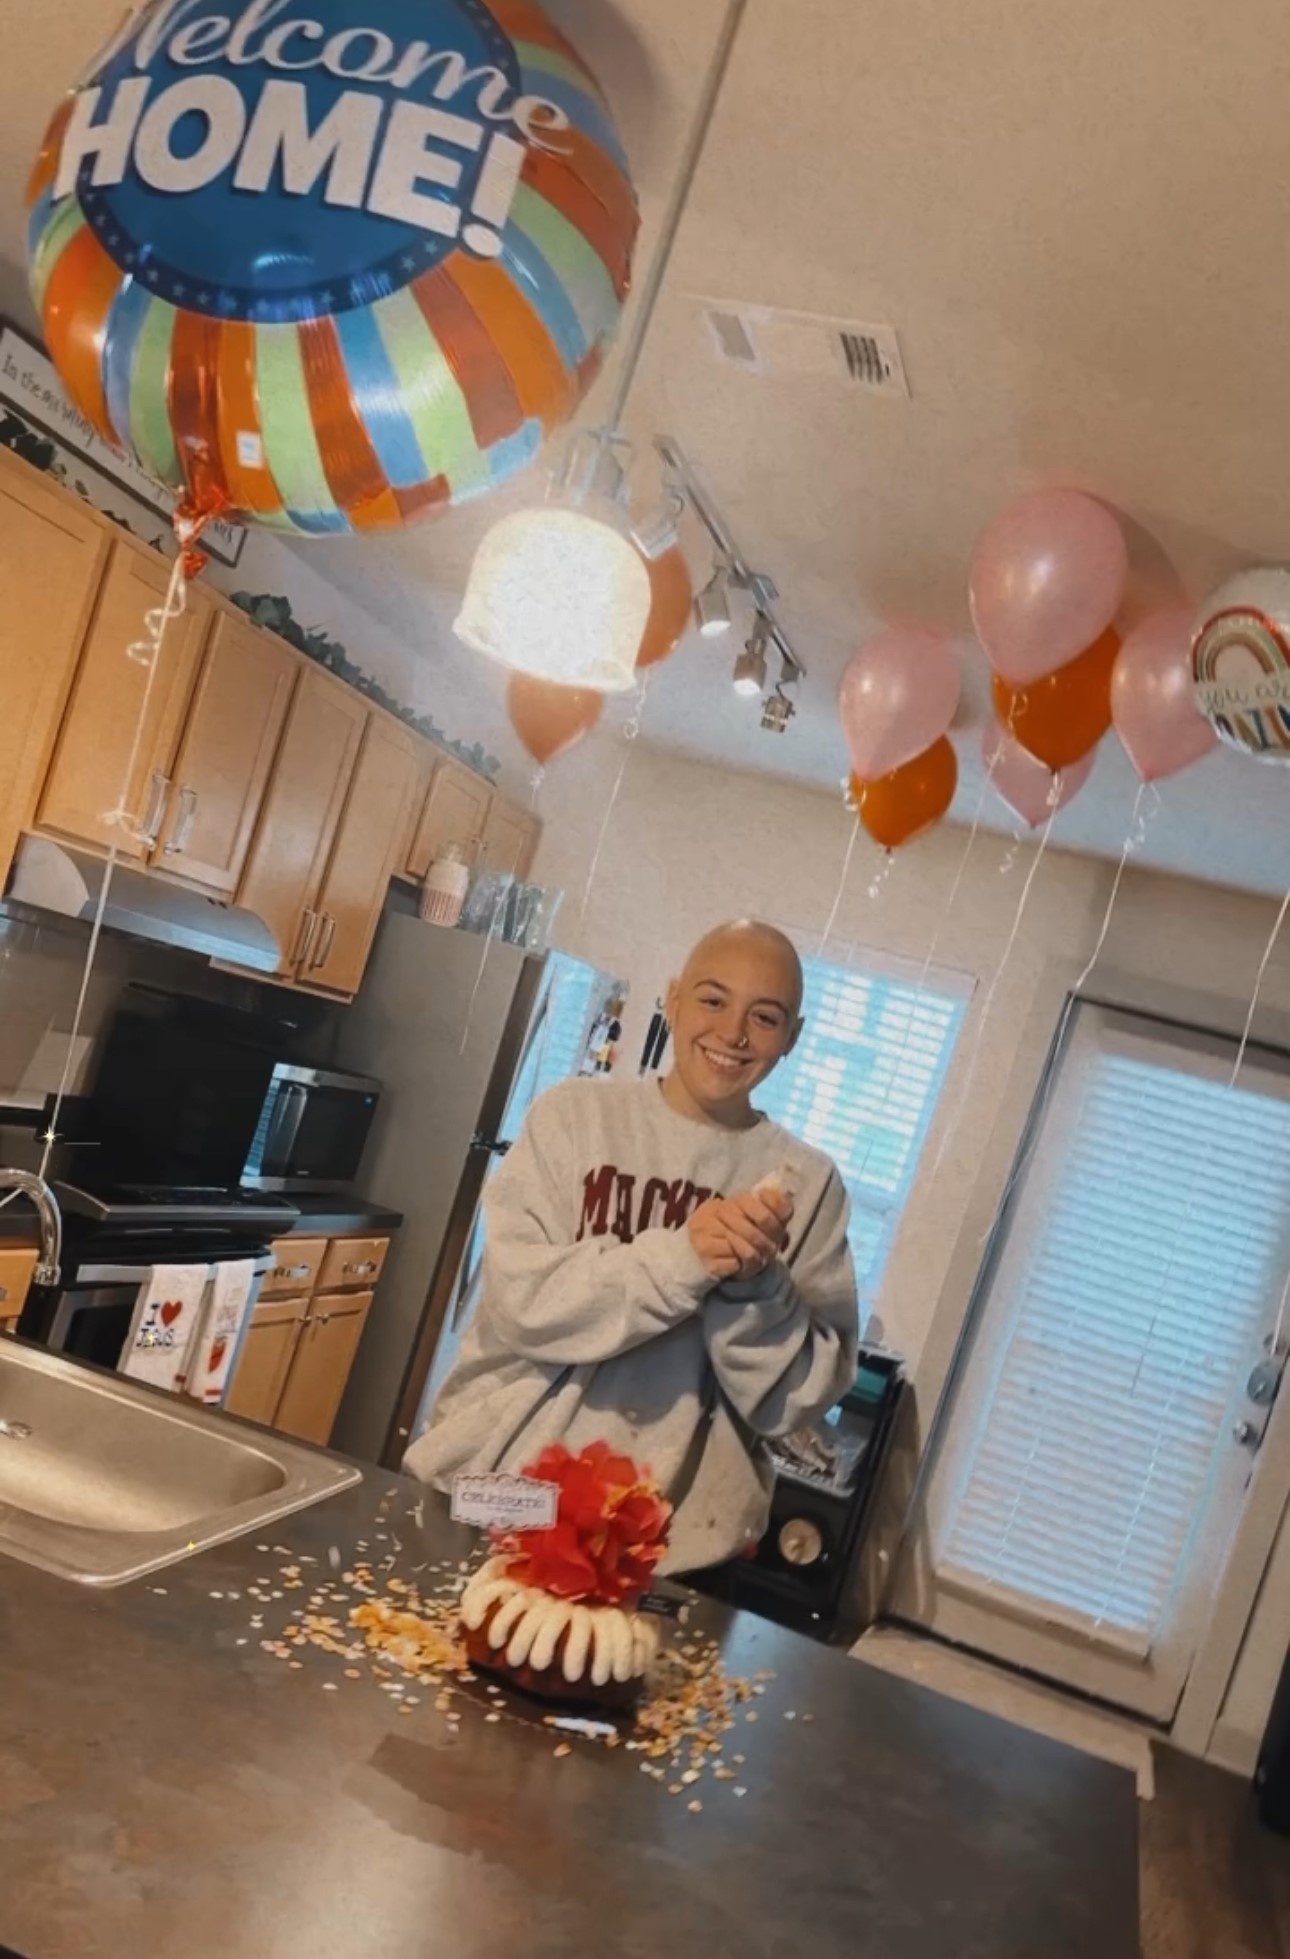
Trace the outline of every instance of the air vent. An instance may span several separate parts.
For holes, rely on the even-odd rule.
[[[812,375],[837,379],[852,387],[871,392],[909,397],[909,387],[895,329],[888,325],[863,324],[762,307],[729,305],[700,299],[700,308],[718,358],[725,364],[753,373]]]
[[[704,317],[713,339],[718,357],[726,363],[749,371],[760,372],[762,365],[750,322],[737,311],[707,306],[704,310]]]

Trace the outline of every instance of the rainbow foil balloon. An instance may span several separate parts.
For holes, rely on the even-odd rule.
[[[98,431],[201,513],[223,506],[237,520],[310,535],[398,527],[431,510],[485,493],[534,457],[545,434],[570,417],[598,370],[626,297],[639,214],[625,156],[604,97],[584,63],[531,0],[253,0],[235,15],[212,12],[212,0],[153,0],[123,25],[54,115],[28,187],[30,283],[50,352],[73,399]]]
[[[1201,609],[1193,635],[1192,665],[1197,703],[1223,742],[1261,760],[1290,764],[1290,569],[1269,567],[1238,573],[1217,589]]]

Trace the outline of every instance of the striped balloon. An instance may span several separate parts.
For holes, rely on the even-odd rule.
[[[486,493],[533,459],[547,434],[570,418],[599,370],[626,298],[639,216],[625,156],[604,97],[585,64],[532,0],[301,0],[248,0],[240,17],[194,16],[193,0],[154,0],[124,26],[54,115],[28,186],[29,278],[50,353],[73,400],[100,433],[200,511],[222,503],[236,520],[309,536],[389,528]]]

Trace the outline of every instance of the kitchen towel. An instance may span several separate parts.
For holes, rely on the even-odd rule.
[[[222,1400],[242,1330],[252,1308],[256,1287],[257,1270],[253,1259],[215,1263],[200,1324],[188,1352],[184,1393],[208,1405],[218,1405]]]
[[[119,1373],[175,1392],[180,1388],[185,1373],[188,1351],[200,1319],[211,1268],[204,1264],[154,1266],[140,1289],[132,1322],[118,1365]]]

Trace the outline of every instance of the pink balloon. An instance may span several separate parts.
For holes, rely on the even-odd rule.
[[[1124,639],[1112,676],[1112,714],[1115,728],[1137,772],[1144,782],[1157,781],[1186,767],[1216,747],[1218,736],[1198,706],[1193,680],[1191,648],[1193,617],[1189,607],[1180,604],[1151,614]]]
[[[960,672],[948,633],[932,629],[901,627],[886,629],[867,642],[850,660],[841,683],[838,704],[855,774],[865,781],[878,779],[912,760],[946,734],[956,714],[960,691]]]
[[[990,723],[983,733],[982,754],[994,790],[1021,820],[1033,829],[1046,821],[1054,809],[1064,808],[1089,778],[1095,762],[1095,750],[1056,776],[997,723]],[[1050,801],[1055,781],[1058,786],[1055,802]]]
[[[1123,599],[1128,569],[1127,547],[1121,527],[1110,509],[1080,491],[1058,489],[1027,494],[1006,507],[981,536],[973,556],[970,578],[970,608],[978,637],[994,669],[1014,687],[1029,684],[1070,661],[1092,644],[1111,624]]]

